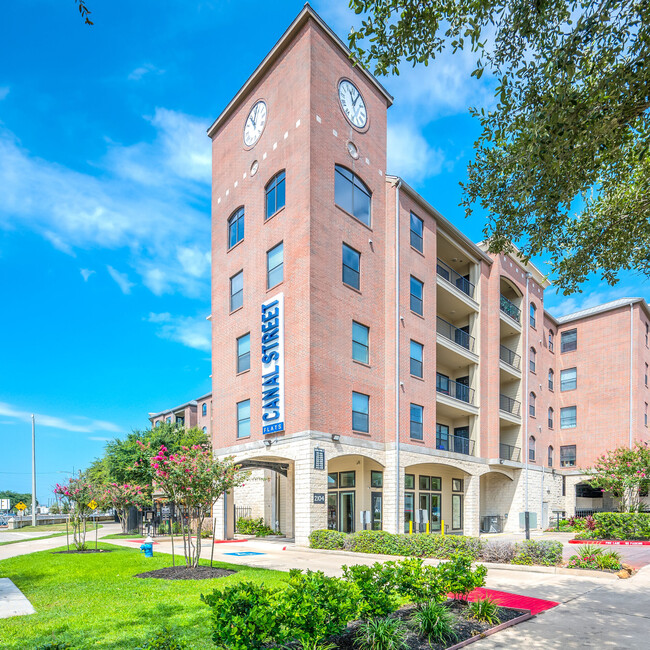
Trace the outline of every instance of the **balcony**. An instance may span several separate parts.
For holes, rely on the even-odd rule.
[[[471,388],[468,385],[451,380],[447,377],[438,373],[436,389],[438,393],[448,396],[456,400],[464,402],[471,405],[474,405],[474,397],[475,391]]]
[[[504,443],[500,443],[499,448],[499,458],[503,460],[507,460],[515,462],[520,462],[521,451],[520,448]]]
[[[500,349],[500,360],[517,370],[521,371],[521,357],[513,351],[507,347],[501,344]]]
[[[475,441],[470,439],[450,434],[442,434],[438,433],[436,436],[436,449],[445,451],[474,456],[474,449]]]
[[[500,403],[499,407],[501,411],[508,413],[517,417],[521,417],[521,404],[520,402],[505,395],[500,394]]]
[[[501,294],[500,297],[500,310],[512,319],[519,324],[521,323],[521,310],[513,303]]]
[[[453,269],[440,259],[438,257],[437,262],[437,274],[445,280],[453,285],[465,294],[474,300],[475,289],[475,285],[471,283],[468,279]]]
[[[472,352],[474,352],[475,344],[475,339],[462,329],[457,327],[440,317],[437,317],[437,333],[443,337]]]

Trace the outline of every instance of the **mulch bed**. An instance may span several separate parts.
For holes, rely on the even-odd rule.
[[[178,566],[174,567],[168,567],[138,574],[134,577],[143,578],[150,578],[172,580],[201,580],[225,577],[236,573],[236,571],[206,566],[201,566],[194,568],[188,568],[184,566]]]
[[[58,551],[54,551],[53,554],[78,554],[101,553],[109,553],[114,551],[107,549],[88,549],[84,550],[74,550]]]
[[[452,646],[474,637],[478,637],[496,626],[468,618],[467,603],[459,600],[449,600],[444,604],[455,614],[457,621],[455,628],[458,638]],[[432,643],[425,638],[419,636],[415,630],[409,626],[408,636],[406,640],[409,650],[444,650],[451,646]],[[328,641],[334,643],[336,648],[343,650],[355,650],[354,639],[358,624],[352,624],[342,634],[329,638]],[[527,610],[499,607],[498,614],[501,624],[528,613]],[[392,615],[407,623],[415,612],[415,608],[411,605],[400,609]]]

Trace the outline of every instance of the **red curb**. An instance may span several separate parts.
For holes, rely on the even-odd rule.
[[[634,546],[641,546],[650,545],[650,540],[597,540],[589,539],[583,540],[573,539],[569,540],[569,544],[590,544],[611,545]]]

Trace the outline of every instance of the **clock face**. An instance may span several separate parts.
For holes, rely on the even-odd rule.
[[[244,129],[244,142],[245,146],[250,147],[257,143],[265,127],[267,116],[267,107],[264,101],[258,100],[252,108],[247,118]]]
[[[339,100],[344,113],[353,126],[359,129],[363,129],[367,123],[367,111],[365,102],[360,92],[353,83],[346,79],[340,81],[338,89]]]

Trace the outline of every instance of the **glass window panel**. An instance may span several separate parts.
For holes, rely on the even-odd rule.
[[[237,339],[237,372],[242,372],[250,369],[250,334],[247,334]]]
[[[355,487],[355,471],[348,471],[344,472],[339,472],[339,488],[351,488]]]
[[[565,352],[572,351],[577,349],[577,328],[572,330],[566,331],[561,333],[561,352]]]
[[[241,402],[237,403],[237,438],[245,437],[250,435],[250,400],[246,400]]]
[[[371,471],[371,487],[375,488],[379,488],[383,487],[383,471]]]
[[[458,530],[462,529],[462,495],[456,494],[452,494],[452,530]]]
[[[243,305],[243,271],[242,271],[231,278],[230,285],[231,290],[230,311],[237,309]]]
[[[423,252],[423,221],[412,212],[410,215],[410,242],[413,247],[420,252]]]
[[[354,321],[353,322],[352,332],[353,344],[353,359],[365,363],[369,363],[369,328]]]
[[[577,407],[575,406],[560,408],[560,428],[564,429],[567,428],[575,428],[577,425]]]
[[[267,252],[267,289],[270,288],[283,281],[283,243],[280,243],[271,250]]]
[[[369,427],[368,417],[369,409],[369,397],[364,394],[353,392],[352,397],[352,426],[353,430],[363,432],[369,432]]]
[[[569,368],[571,369],[561,370],[561,385],[560,387],[561,391],[573,390],[577,388],[577,368]]]
[[[360,253],[359,253],[345,244],[343,244],[342,251],[342,258],[343,262],[342,269],[342,279],[344,283],[356,289],[360,289]]]
[[[405,529],[405,533],[408,533],[410,530],[410,522],[414,522],[414,493],[405,493],[404,498],[404,511]],[[411,474],[406,476],[412,476]]]
[[[415,341],[411,340],[410,345],[410,373],[415,376],[422,378],[423,376],[423,346]]]
[[[441,477],[431,477],[431,490],[434,491],[441,491],[442,487],[442,484]]]
[[[328,489],[334,489],[338,488],[338,472],[328,473]]]
[[[337,166],[335,172],[335,203],[349,213],[353,215],[353,193],[352,174],[343,168]]]
[[[410,280],[410,309],[419,315],[423,315],[423,283],[411,275]]]
[[[404,483],[405,489],[414,489],[415,487],[415,475],[411,474],[405,474],[405,478]]]
[[[229,241],[229,248],[233,246],[244,238],[244,209],[240,208],[228,219]]]
[[[410,437],[419,440],[423,440],[423,407],[416,404],[410,404]]]
[[[428,491],[430,491],[431,487],[430,477],[428,476],[424,476],[420,475],[419,478],[419,490]]]

